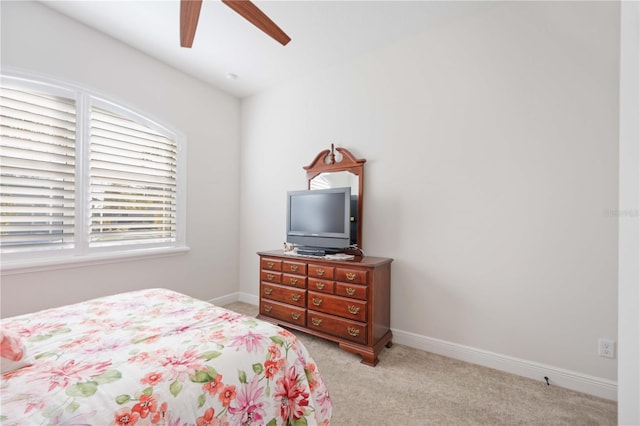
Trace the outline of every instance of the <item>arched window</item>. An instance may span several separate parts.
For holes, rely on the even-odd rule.
[[[59,259],[134,252],[185,247],[184,206],[181,163],[184,152],[179,134],[129,109],[80,88],[7,76],[2,76],[0,88],[0,251],[3,257],[3,267],[15,261],[22,264],[44,259]]]

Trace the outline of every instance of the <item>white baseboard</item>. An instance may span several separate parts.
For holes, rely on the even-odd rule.
[[[246,293],[241,292],[238,292],[208,300],[208,302],[218,306],[222,306],[230,303],[237,302],[241,302],[248,303],[253,305],[258,306],[259,302],[258,296],[253,295]]]
[[[212,299],[208,300],[208,302],[218,306],[222,306],[239,301],[239,293],[237,292],[231,294]]]
[[[617,382],[531,361],[521,359],[466,346],[395,329],[392,329],[394,343],[400,344],[452,358],[540,381],[545,382],[544,377],[548,377],[551,385],[559,386],[610,400],[617,401]],[[238,301],[255,305],[259,304],[258,296],[241,292],[237,292],[208,301],[214,304],[220,306]]]
[[[531,361],[521,359],[466,346],[424,336],[400,330],[392,329],[394,335],[393,342],[467,362],[487,367],[544,382],[544,376],[548,377],[550,384],[611,400],[617,400],[617,382]]]
[[[258,296],[246,293],[240,292],[239,295],[239,301],[242,302],[251,304],[257,306],[259,305],[259,300]]]

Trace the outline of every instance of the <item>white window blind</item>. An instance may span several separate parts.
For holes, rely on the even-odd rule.
[[[149,255],[178,253],[186,250],[184,156],[183,137],[143,115],[80,88],[58,82],[37,81],[18,76],[0,75],[0,253],[2,257],[2,271],[63,263],[89,262]]]
[[[74,243],[75,209],[75,164],[76,116],[75,100],[32,91],[25,91],[2,87],[0,91],[0,137],[2,141],[0,148],[0,247],[5,251],[35,250],[72,247]]]
[[[176,167],[177,147],[176,142],[149,128],[125,117],[94,106],[91,110],[90,131],[90,224],[90,246],[96,246],[114,243],[176,241]]]

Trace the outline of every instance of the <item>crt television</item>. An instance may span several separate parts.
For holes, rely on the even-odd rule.
[[[351,243],[351,187],[341,187],[339,188],[291,191],[287,192],[286,242],[293,244],[306,247],[328,249],[338,251],[349,247]]]

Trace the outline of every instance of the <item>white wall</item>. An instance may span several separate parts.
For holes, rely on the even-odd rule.
[[[248,99],[242,102],[240,292],[258,298],[258,250],[280,248],[284,239],[285,191],[306,188],[303,167],[333,142],[368,160],[365,165],[364,249],[371,255],[392,257],[391,326],[398,332],[503,356],[509,360],[525,360],[540,367],[540,381],[546,368],[612,387],[615,396],[616,361],[597,356],[597,338],[617,339],[617,256],[618,156],[619,4],[608,2],[505,2],[483,11]],[[549,373],[552,383],[562,380]]]
[[[79,84],[106,94],[180,130],[187,136],[188,220],[187,244],[191,247],[190,253],[171,257],[15,275],[3,275],[1,284],[2,316],[8,316],[122,291],[151,287],[167,287],[204,299],[237,293],[238,270],[237,256],[239,152],[239,103],[237,99],[173,69],[119,42],[65,17],[37,3],[3,1],[1,5],[2,66],[16,68]]]
[[[621,6],[621,70],[620,93],[620,150],[619,257],[619,343],[618,396],[618,422],[622,425],[640,425],[640,271],[639,267],[640,251],[640,228],[639,223],[640,193],[640,2],[623,2]]]

